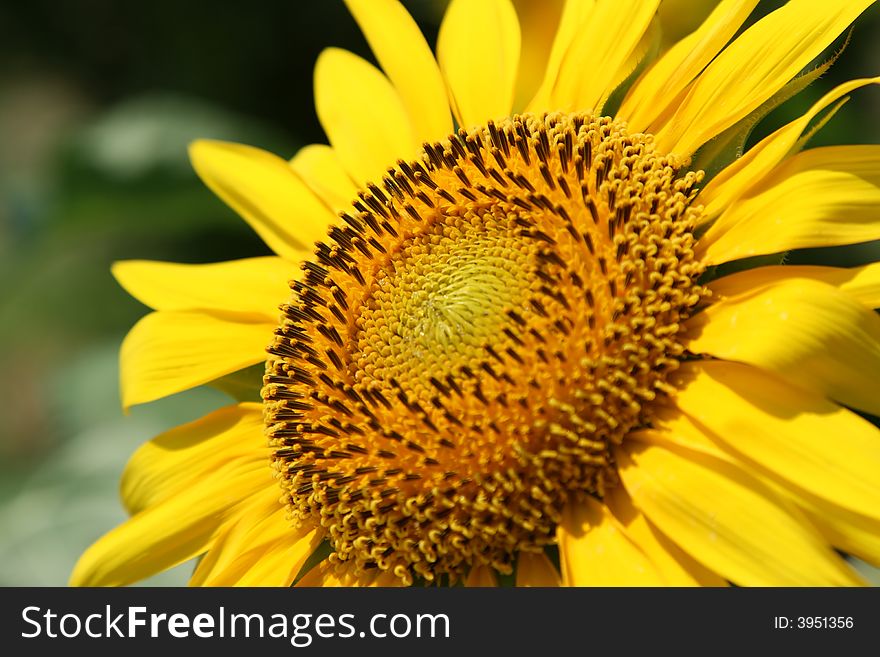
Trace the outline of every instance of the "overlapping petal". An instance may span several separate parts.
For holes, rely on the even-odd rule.
[[[864,419],[816,394],[789,384],[770,374],[744,364],[717,361],[682,365],[682,381],[675,400],[676,406],[743,458],[773,473],[780,478],[820,499],[870,518],[880,518],[880,431]]]
[[[275,253],[295,262],[308,255],[314,242],[325,237],[328,226],[335,220],[333,215],[308,188],[283,159],[260,149],[240,144],[219,141],[199,140],[190,145],[190,156],[194,169],[209,188],[243,218]]]
[[[123,586],[151,576],[197,556],[210,548],[218,531],[223,527],[228,517],[243,500],[274,485],[270,469],[264,466],[255,468],[251,466],[241,468],[222,477],[211,477],[194,486],[186,487],[161,503],[143,510],[99,539],[82,555],[73,572],[70,583],[75,586]]]
[[[380,181],[387,168],[399,159],[410,160],[418,154],[419,143],[414,134],[408,113],[394,87],[380,71],[363,59],[348,51],[337,48],[328,48],[321,53],[315,67],[314,77],[316,110],[322,126],[339,160],[350,177],[362,188],[369,182]]]
[[[348,209],[356,198],[358,188],[347,173],[334,149],[324,144],[311,144],[300,149],[291,161],[290,165],[315,194],[331,209],[336,212]]]
[[[804,115],[780,128],[747,150],[742,156],[731,163],[710,181],[699,194],[695,202],[704,205],[704,216],[707,221],[715,218],[736,199],[746,194],[751,187],[759,183],[787,156],[793,151],[810,123],[820,113],[852,91],[870,84],[880,84],[880,77],[855,80],[842,84],[826,94],[809,109]]]
[[[627,534],[632,541],[637,544],[650,559],[668,585],[673,586],[728,586],[725,580],[696,561],[655,527],[634,505],[622,487],[615,487],[605,496],[604,501],[615,517],[625,528]]]
[[[238,518],[230,521],[216,540],[209,554],[201,560],[190,582],[190,586],[290,586],[308,558],[315,550],[322,537],[322,532],[312,526],[303,526],[295,529],[287,519],[287,509],[279,500],[278,490],[272,487],[241,511]]]
[[[843,0],[831,3],[821,0],[791,0],[783,6],[757,22],[736,39],[716,57],[696,81],[666,125],[656,132],[656,142],[659,150],[686,156],[754,110],[780,89],[839,36],[874,0]]]
[[[627,534],[622,524],[617,520],[606,506],[590,497],[576,503],[570,503],[565,510],[557,531],[559,546],[563,586],[663,586],[668,582],[653,562]]]
[[[126,508],[132,515],[166,500],[188,487],[198,485],[209,477],[223,477],[225,472],[249,466],[256,468],[268,468],[270,456],[263,433],[262,407],[258,404],[246,403],[221,408],[195,421],[174,428],[152,439],[140,447],[129,460],[121,478],[121,495]]]
[[[437,46],[437,57],[446,82],[453,109],[460,126],[467,129],[485,123],[491,119],[498,119],[511,115],[520,54],[520,31],[518,19],[510,0],[452,0],[441,24]]]
[[[600,108],[622,78],[620,72],[629,60],[655,16],[659,0],[596,0],[591,6],[563,16],[564,20],[580,14],[581,20],[577,28],[572,31],[572,38],[560,60],[558,73],[550,88],[548,105],[540,109],[552,108],[557,111],[582,111],[591,112]]]
[[[778,495],[795,503],[827,541],[836,548],[880,566],[880,520],[856,513],[816,496],[801,488],[795,486],[772,470],[760,467],[752,462],[742,462],[736,452],[726,443],[705,427],[699,426],[686,415],[676,411],[672,413],[662,413],[656,423],[663,442],[694,450],[728,462],[736,467],[746,468],[770,487]]]
[[[625,120],[633,132],[649,131],[655,123],[676,109],[676,103],[690,84],[733,36],[760,0],[722,0],[697,30],[674,45],[633,85],[617,113],[617,118]]]
[[[850,406],[880,415],[880,380],[876,377],[880,369],[880,316],[832,286],[816,280],[791,278],[757,289],[742,284],[737,291],[728,281],[729,291],[739,293],[713,305],[687,322],[686,326],[694,335],[688,346],[691,351],[748,363],[776,372],[790,381]]]
[[[527,111],[538,113],[550,106],[550,94],[557,80],[561,64],[572,41],[587,21],[594,7],[594,0],[564,0],[562,11],[546,64],[546,69],[542,80],[533,97],[527,107]]]
[[[394,86],[409,116],[416,140],[420,142],[440,140],[452,132],[453,128],[444,81],[433,55],[418,26],[403,6],[396,0],[346,0],[347,5],[357,21],[379,63]]]
[[[698,252],[707,263],[714,264],[752,256],[777,253],[793,249],[843,245],[880,239],[880,223],[876,220],[880,205],[880,146],[863,145],[826,147],[809,150],[792,157],[764,179],[759,187],[730,206],[707,231],[698,244]]]
[[[281,257],[259,257],[208,264],[185,264],[139,260],[114,262],[112,273],[122,287],[141,302],[155,310],[213,310],[252,314],[254,320],[276,321],[279,314],[278,306],[287,301],[290,294],[288,282],[297,276],[300,267]]]
[[[868,308],[880,308],[880,262],[859,267],[845,268],[825,266],[793,265],[785,265],[758,267],[726,276],[711,282],[709,288],[720,297],[731,297],[790,280],[803,279],[826,283],[835,287]]]
[[[250,316],[216,312],[176,311],[162,311],[148,314],[133,327],[123,341],[120,354],[120,376],[122,403],[125,408],[158,399],[208,382],[225,375],[263,361],[266,356],[266,347],[271,341],[277,321],[254,321]]]
[[[880,567],[880,520],[853,512],[814,496],[799,488],[780,488],[778,493],[788,497],[802,509],[810,521],[822,534],[830,544],[846,553],[857,557],[875,566]]]
[[[758,479],[726,462],[701,453],[666,444],[652,431],[639,433],[639,442],[634,441],[617,452],[620,476],[627,491],[642,512],[691,556],[713,571],[739,585],[775,586],[784,585],[853,585],[860,582],[842,560],[829,548],[821,535],[789,504]]]

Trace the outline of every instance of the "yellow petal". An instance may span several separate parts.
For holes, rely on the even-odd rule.
[[[628,536],[623,526],[603,504],[591,498],[584,498],[584,500],[567,504],[557,531],[561,564],[563,586],[662,586],[668,584],[652,561]]]
[[[622,487],[616,487],[607,494],[604,501],[615,517],[624,527],[629,538],[647,555],[669,586],[708,586],[719,587],[728,586],[726,581],[700,564],[663,534],[636,508]]]
[[[133,515],[172,496],[181,490],[210,477],[221,476],[220,472],[225,468],[248,464],[269,469],[270,456],[264,435],[261,404],[243,403],[219,409],[193,422],[179,426],[148,441],[133,454],[123,473],[120,486],[122,498],[128,512]]]
[[[283,503],[280,499],[280,489],[276,486],[269,486],[242,502],[228,518],[214,540],[211,550],[200,559],[189,582],[189,586],[207,586],[206,582],[215,578],[246,550],[245,546],[253,547],[255,542],[270,543],[278,539],[281,532],[290,530]]]
[[[120,376],[123,406],[127,408],[133,405],[152,401],[203,384],[230,373],[258,363],[266,358],[266,347],[271,341],[276,323],[249,321],[250,317],[219,313],[176,311],[153,312],[141,319],[130,331],[123,342],[120,354]]]
[[[316,529],[312,530],[298,538],[296,534],[267,545],[261,545],[234,562],[228,572],[224,572],[219,578],[207,585],[214,586],[238,586],[289,587],[302,566],[320,542],[321,536]]]
[[[520,552],[517,559],[516,578],[516,587],[557,587],[561,585],[560,575],[545,553]]]
[[[252,313],[258,318],[274,322],[278,316],[278,306],[288,300],[290,293],[288,282],[299,273],[299,267],[281,257],[258,257],[211,264],[184,264],[139,260],[121,261],[113,264],[112,273],[121,286],[130,294],[155,310],[185,310],[202,309]]]
[[[775,493],[796,504],[827,541],[836,548],[859,557],[875,565],[880,565],[880,521],[855,513],[817,497],[797,487],[793,487],[773,471],[753,465],[750,472],[772,488]],[[699,427],[687,416],[676,410],[670,413],[662,413],[660,418],[655,418],[655,423],[658,427],[655,437],[662,436],[662,441],[707,454],[717,459],[722,459],[740,468],[744,466],[738,459],[735,452],[722,440],[704,428]],[[637,440],[642,435],[639,431],[630,435]]]
[[[565,0],[543,0],[539,3],[532,0],[511,0],[518,16],[521,29],[521,43],[520,62],[515,89],[514,108],[524,108],[535,95],[544,80],[549,58],[560,23],[561,15],[566,4]]]
[[[671,443],[685,448],[691,451],[699,451],[713,457],[729,461],[741,468],[740,463],[730,451],[724,451],[712,434],[678,409],[669,407],[659,406],[656,411],[653,421],[655,431],[652,439],[662,439],[664,443]],[[634,439],[638,440],[642,430],[636,430],[630,434]]]
[[[659,0],[596,0],[586,20],[582,22],[561,60],[557,78],[550,93],[549,106],[540,109],[547,110],[578,111],[592,111],[600,108],[622,78],[620,71],[626,65],[655,16]]]
[[[291,161],[291,165],[296,172],[316,195],[330,208],[336,213],[348,209],[356,199],[357,187],[344,169],[336,153],[331,147],[321,144],[312,144],[302,148]]]
[[[511,114],[520,54],[520,31],[518,19],[510,0],[452,0],[447,10],[440,28],[437,46],[437,55],[459,125],[465,129],[484,124],[490,119],[498,120]]]
[[[616,116],[628,123],[631,132],[646,131],[659,117],[664,116],[677,98],[733,36],[758,3],[758,0],[722,0],[697,30],[674,45],[636,82],[625,98]]]
[[[833,3],[822,0],[791,0],[787,4],[757,22],[719,54],[699,77],[668,123],[656,133],[656,145],[661,152],[672,152],[684,156],[689,155],[706,142],[749,114],[788,82],[837,38],[874,0],[839,0]]]
[[[880,238],[880,223],[876,220],[880,205],[880,146],[865,145],[861,146],[840,146],[812,149],[794,156],[765,178],[760,187],[753,189],[750,195],[735,202],[724,212],[699,241],[698,252],[708,264],[716,264],[742,258],[781,252],[792,249],[842,245],[868,241]]]
[[[862,267],[847,268],[801,265],[784,265],[759,267],[740,272],[713,281],[708,285],[712,291],[722,297],[739,295],[748,290],[754,290],[788,280],[797,279],[807,279],[825,283],[835,287],[868,308],[880,308],[880,263],[873,263]]]
[[[340,162],[358,186],[365,187],[368,182],[377,182],[398,159],[411,160],[418,154],[419,144],[414,137],[408,115],[395,89],[380,71],[363,59],[345,50],[329,47],[320,54],[315,67],[314,78],[316,110],[322,126]]]
[[[394,86],[411,120],[415,137],[418,142],[441,140],[454,131],[444,81],[430,48],[416,23],[404,7],[396,0],[346,0],[346,4],[358,23],[379,63]]]
[[[190,145],[190,157],[197,174],[210,189],[240,215],[275,253],[295,262],[308,255],[314,242],[326,236],[328,226],[334,221],[334,217],[297,176],[285,160],[263,150],[235,143],[201,140]]]
[[[650,443],[630,441],[624,449],[617,449],[620,476],[627,491],[635,503],[662,532],[703,565],[738,585],[754,586],[803,585],[854,585],[859,581],[845,564],[825,543],[821,536],[789,505],[758,479],[724,461],[655,440],[652,431],[642,431],[639,438]]]
[[[687,321],[685,326],[694,337],[687,345],[693,353],[705,353],[720,358],[748,363],[777,373],[798,386],[802,386],[850,406],[876,414],[880,413],[880,316],[826,283],[804,279],[789,279],[757,289],[742,286],[739,294],[716,303]]]
[[[293,587],[298,588],[337,587],[352,585],[341,582],[335,575],[334,566],[325,560],[317,564],[302,577]]]
[[[838,86],[815,103],[804,115],[779,129],[749,149],[746,153],[720,172],[702,189],[695,202],[704,206],[707,221],[713,219],[735,200],[744,194],[748,189],[762,181],[794,148],[808,126],[819,113],[848,93],[869,84],[880,84],[879,78],[854,80]]]
[[[201,586],[290,586],[305,562],[318,546],[324,533],[314,527],[304,526],[295,530],[286,519],[287,510],[277,499],[278,495],[275,490],[275,511],[262,522],[251,526],[243,533],[229,537],[220,536],[210,552],[221,550],[230,555],[221,563],[216,563],[208,574],[195,573],[193,579],[199,581]]]
[[[491,568],[485,565],[477,565],[472,567],[464,583],[465,587],[473,588],[482,587],[498,587],[498,582],[495,573]]]
[[[550,94],[557,80],[561,63],[572,42],[575,37],[587,23],[595,5],[595,0],[564,0],[558,27],[554,36],[543,78],[534,96],[527,106],[527,111],[535,113],[545,112],[550,105]]]
[[[684,365],[680,369],[683,383],[675,398],[676,406],[741,457],[758,464],[790,484],[830,503],[872,518],[880,518],[880,431],[866,420],[807,390],[795,387],[770,374],[742,364],[717,361],[706,361]]]
[[[223,524],[226,517],[241,502],[262,489],[275,486],[269,467],[257,468],[250,467],[227,473],[225,477],[214,477],[185,488],[170,498],[137,514],[102,537],[83,554],[74,569],[70,582],[71,586],[124,586],[148,577],[186,561],[209,549],[218,530]]]
[[[352,567],[341,568],[324,560],[312,569],[296,583],[295,587],[303,588],[308,587],[399,587],[403,585],[402,581],[389,572],[376,569],[363,574],[358,575]]]
[[[779,486],[778,491],[781,495],[786,496],[798,505],[830,544],[848,554],[853,555],[874,565],[880,567],[880,520],[857,514],[827,502],[799,489]]]

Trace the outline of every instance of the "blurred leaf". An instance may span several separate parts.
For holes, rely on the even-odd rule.
[[[265,368],[263,362],[238,371],[212,381],[209,385],[223,392],[239,402],[257,402],[261,400],[260,391],[262,387]]]
[[[37,467],[21,476],[15,489],[7,490],[0,512],[0,585],[64,586],[77,558],[92,542],[126,518],[118,493],[118,482],[125,464],[138,445],[173,426],[192,420],[228,401],[223,395],[206,387],[192,390],[146,406],[136,407],[129,416],[123,416],[119,407],[117,389],[116,340],[72,358],[70,364],[48,373],[44,404],[56,433],[55,446]],[[148,580],[150,585],[180,585],[186,583],[192,566],[185,566]],[[0,467],[0,476],[5,482],[12,479],[6,465]]]
[[[189,177],[190,169],[186,153],[190,142],[198,138],[206,138],[245,142],[250,144],[267,143],[292,154],[293,144],[279,132],[251,119],[250,120],[199,101],[181,96],[156,94],[140,96],[124,101],[99,117],[91,126],[81,132],[75,139],[72,157],[81,164],[110,179],[128,180],[144,177],[157,170],[176,177]]]
[[[874,566],[854,557],[848,557],[848,559],[855,569],[870,585],[875,587],[880,586],[880,568]]]

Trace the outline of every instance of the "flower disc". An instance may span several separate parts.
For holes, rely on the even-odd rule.
[[[397,163],[379,185],[369,185],[305,265],[271,348],[263,392],[267,430],[290,512],[297,523],[317,522],[325,529],[335,560],[391,572],[408,584],[414,577],[461,576],[475,563],[509,572],[518,551],[538,551],[553,541],[562,508],[577,495],[600,495],[618,481],[612,454],[627,432],[650,421],[652,407],[683,354],[680,325],[704,296],[696,281],[703,271],[693,255],[693,230],[700,211],[689,206],[699,173],[681,171],[676,158],[655,153],[649,136],[627,134],[625,126],[607,118],[556,114],[539,117],[524,115],[452,136],[446,142],[425,145],[422,161]]]

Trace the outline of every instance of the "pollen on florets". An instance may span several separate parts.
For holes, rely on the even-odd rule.
[[[477,563],[508,572],[518,551],[536,551],[553,542],[561,510],[574,495],[602,493],[617,482],[612,452],[630,430],[649,422],[653,403],[669,388],[666,379],[682,358],[681,325],[704,296],[696,281],[703,271],[693,252],[693,230],[700,211],[689,206],[701,173],[682,172],[675,157],[655,153],[649,136],[628,134],[624,125],[607,118],[556,114],[539,117],[524,115],[454,135],[442,143],[425,144],[422,160],[397,163],[379,185],[369,184],[304,266],[271,347],[263,391],[267,432],[293,521],[321,525],[331,545],[333,560],[363,570],[379,567],[408,583],[417,575],[429,581],[444,573],[456,579]]]

